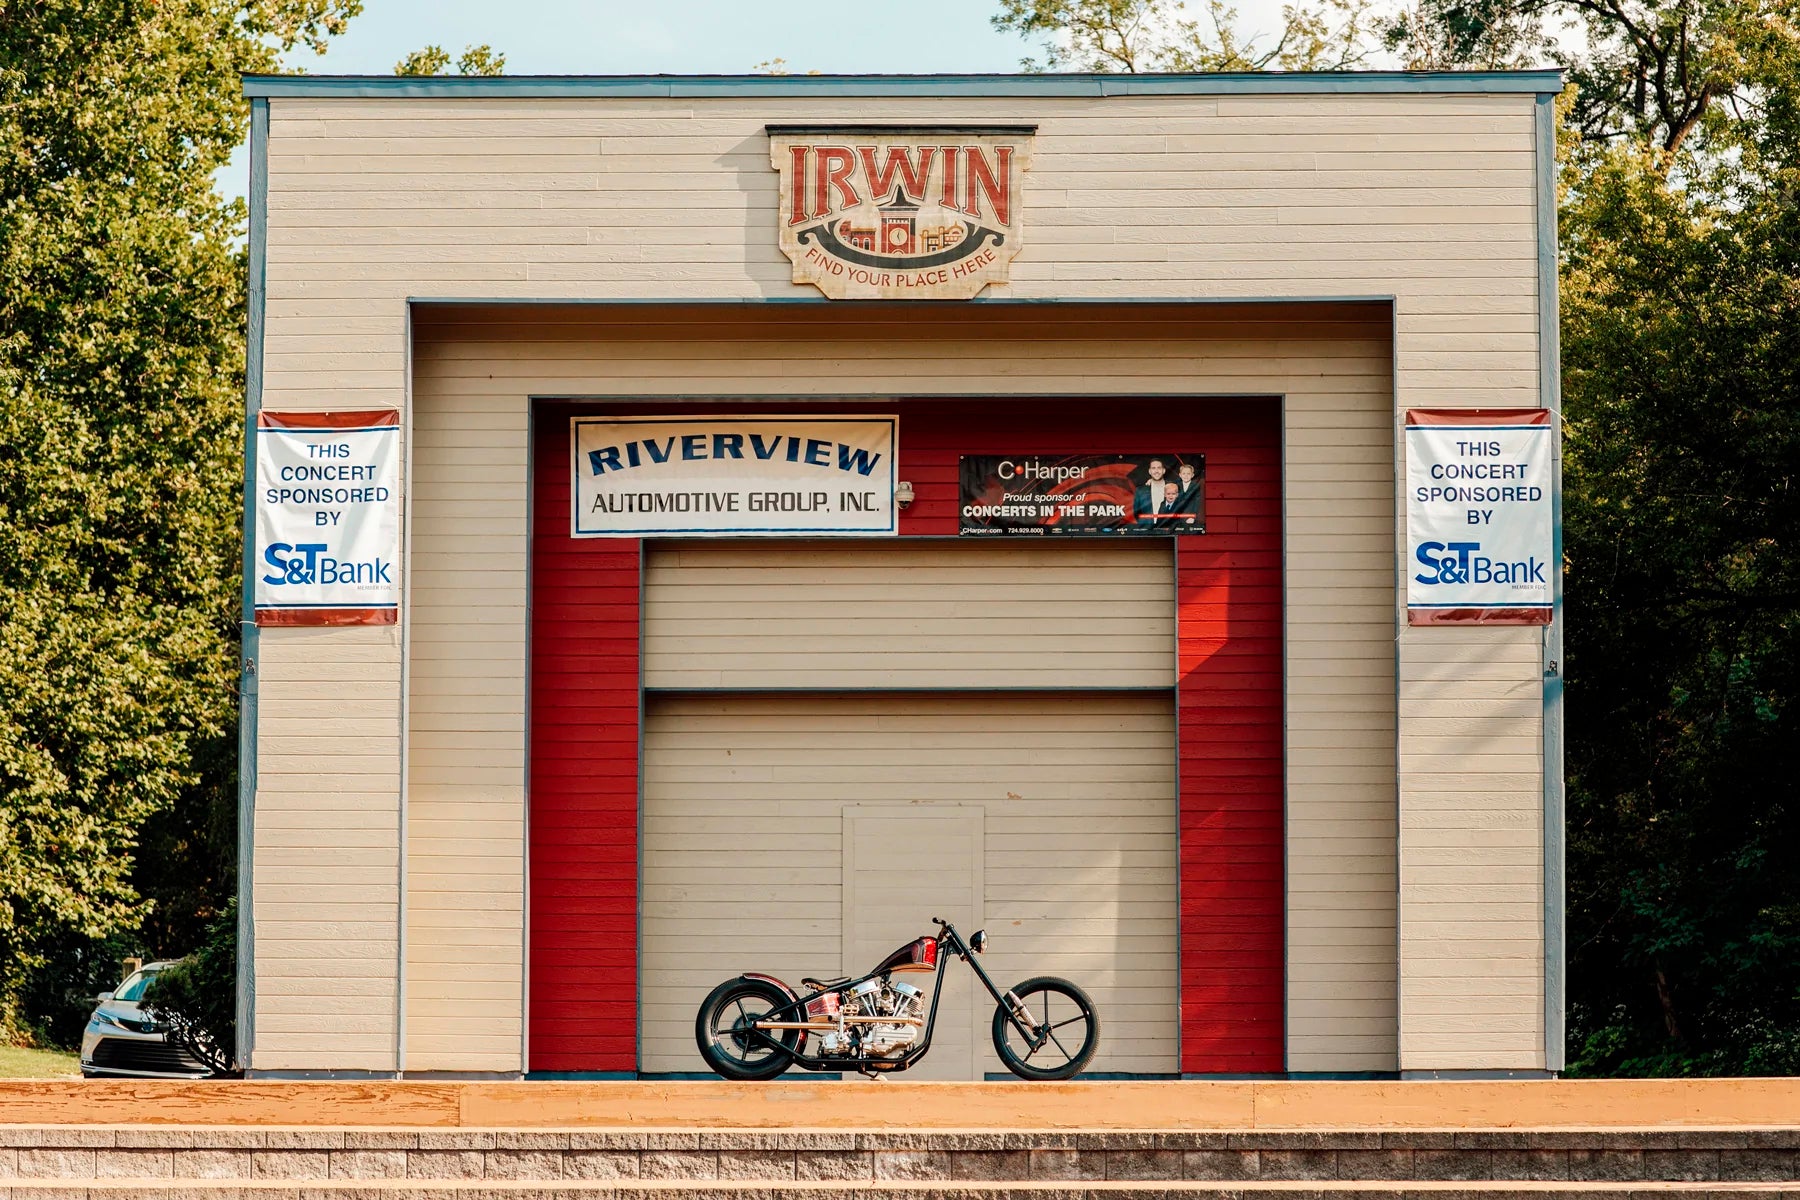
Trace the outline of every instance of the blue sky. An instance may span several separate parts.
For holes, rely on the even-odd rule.
[[[970,72],[1015,70],[1029,47],[1019,37],[994,31],[988,20],[998,5],[981,0],[860,0],[856,3],[801,3],[783,0],[365,0],[365,11],[322,59],[298,54],[291,63],[314,73],[387,73],[406,52],[432,42],[456,53],[466,44],[487,42],[506,54],[508,74],[746,73],[759,63],[780,56],[794,72]]]

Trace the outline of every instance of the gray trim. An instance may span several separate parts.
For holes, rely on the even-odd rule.
[[[1400,884],[1402,856],[1402,835],[1401,808],[1403,797],[1400,774],[1402,725],[1398,710],[1402,679],[1402,638],[1407,627],[1405,561],[1408,533],[1406,527],[1407,509],[1401,498],[1404,476],[1404,409],[1400,399],[1400,379],[1398,365],[1398,300],[1391,304],[1390,346],[1391,462],[1391,520],[1395,541],[1394,548],[1393,593],[1394,615],[1392,706],[1394,725],[1392,748],[1395,772],[1392,794],[1395,818],[1394,851],[1394,934],[1393,947],[1395,1018],[1395,1070],[1400,1068],[1402,1057],[1402,1036],[1405,1028],[1402,947],[1402,890]]]
[[[254,933],[254,820],[257,761],[259,632],[255,622],[255,511],[256,421],[262,402],[264,333],[266,292],[268,101],[252,99],[249,137],[248,258],[245,382],[244,484],[242,524],[240,637],[237,878],[239,902],[237,934],[236,1062],[247,1069],[252,1059],[255,1013]]]
[[[1034,403],[1045,400],[1146,399],[1238,400],[1284,402],[1283,394],[1231,392],[1207,393],[1185,390],[1177,392],[1136,391],[1115,393],[1090,391],[1068,393],[1040,391],[1008,393],[984,393],[973,397],[966,391],[935,393],[859,393],[855,395],[815,395],[799,396],[783,393],[721,394],[531,394],[529,401],[580,404],[630,404],[649,407],[662,404],[769,403],[807,407],[866,405],[965,398],[992,401]],[[964,540],[955,535],[906,535],[912,540]],[[842,540],[835,538],[782,539],[786,540]]]
[[[1399,94],[1555,94],[1563,87],[1560,70],[1521,71],[1220,73],[1130,75],[1126,74],[732,75],[437,77],[246,75],[243,92],[249,97],[310,98],[684,98],[1019,97],[1024,98],[1168,95]]]
[[[932,302],[881,300],[832,301],[813,291],[784,296],[717,299],[698,297],[640,297],[606,298],[552,297],[408,296],[407,304],[420,307],[552,307],[581,308],[612,307],[638,308],[655,307],[730,308],[783,306],[852,309],[888,308],[910,310],[932,307]],[[1126,305],[1204,306],[1262,306],[1296,304],[1385,304],[1394,301],[1393,293],[1365,294],[1283,294],[1235,297],[1221,296],[1019,297],[982,295],[968,301],[946,302],[940,307],[1108,307]]]
[[[679,687],[672,688],[640,687],[641,692],[650,696],[819,695],[860,695],[876,692],[882,695],[918,694],[949,695],[1049,695],[1124,694],[1159,695],[1175,693],[1176,684],[1169,685],[1060,687],[1056,686],[1000,687],[993,686],[863,687],[720,687],[711,688]],[[972,544],[992,544],[993,539],[966,539]],[[778,539],[759,538],[746,540],[765,544]],[[895,541],[927,540],[923,539],[891,539]],[[1045,544],[1034,540],[1033,544]]]
[[[524,743],[521,895],[521,1008],[520,1071],[528,1074],[530,1061],[532,885],[531,871],[532,845],[532,776],[531,771],[533,736],[533,651],[535,572],[535,518],[537,405],[527,400],[527,475],[525,487],[525,578],[526,640],[524,650],[524,683],[522,735]]]
[[[1542,1080],[1555,1078],[1554,1072],[1534,1069],[1443,1069],[1439,1070],[1413,1070],[1400,1072],[1398,1077],[1405,1081],[1485,1081]]]
[[[1185,1032],[1182,971],[1184,930],[1181,918],[1184,892],[1182,881],[1181,856],[1183,837],[1182,808],[1182,782],[1180,633],[1181,629],[1180,600],[1181,537],[1171,537],[1172,608],[1171,619],[1171,634],[1173,658],[1173,686],[1169,689],[1173,720],[1173,794],[1176,837],[1174,949],[1175,977],[1174,993],[1176,1022],[1175,1031],[1175,1051],[1176,1079],[1183,1061]]]
[[[1280,562],[1282,737],[1281,805],[1282,827],[1282,993],[1281,1066],[1284,1073],[1291,1071],[1291,973],[1292,969],[1291,852],[1291,781],[1290,738],[1291,696],[1289,671],[1290,611],[1288,596],[1291,579],[1288,558],[1290,542],[1288,495],[1288,395],[1284,392],[1277,404],[1278,434],[1278,471]]]
[[[397,811],[395,1033],[394,1068],[397,1075],[405,1075],[407,1054],[407,1025],[406,1021],[408,944],[408,904],[409,774],[411,711],[411,648],[410,629],[412,521],[411,484],[413,476],[413,356],[412,311],[410,305],[405,309],[403,407],[401,414],[402,461],[400,484],[402,506],[401,587],[398,617],[400,624],[398,779]]]
[[[346,1069],[322,1069],[318,1070],[286,1070],[246,1071],[245,1078],[252,1080],[308,1081],[391,1081],[399,1078],[396,1072],[388,1070]]]
[[[643,906],[645,871],[646,760],[647,720],[650,690],[645,687],[645,584],[649,550],[648,539],[639,538],[636,577],[636,607],[638,674],[637,683],[636,786],[637,797],[635,837],[634,922],[635,939],[634,1010],[636,1025],[634,1032],[634,1069],[641,1072],[643,1062],[644,966],[644,939]]]
[[[880,137],[903,133],[919,133],[933,135],[993,136],[997,137],[1034,135],[1039,127],[1035,124],[937,124],[908,122],[891,124],[838,124],[824,123],[802,124],[766,124],[763,129],[771,136],[790,135],[832,135]]]
[[[1554,96],[1540,95],[1536,104],[1536,138],[1540,405],[1552,412],[1552,526],[1553,600],[1551,624],[1545,628],[1543,648],[1543,872],[1545,1068],[1552,1073],[1563,1070],[1565,1059],[1566,952],[1563,658],[1564,603],[1560,361],[1558,279],[1559,264]]]
[[[521,1071],[473,1071],[429,1070],[404,1072],[399,1078],[409,1081],[444,1082],[485,1082],[492,1081],[515,1082],[525,1080],[525,1074]]]

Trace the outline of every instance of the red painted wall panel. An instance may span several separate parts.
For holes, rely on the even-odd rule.
[[[866,411],[900,412],[900,477],[913,483],[917,499],[899,521],[902,536],[955,535],[959,457],[963,454],[1201,452],[1207,455],[1207,535],[1180,540],[1177,561],[1181,923],[1182,1071],[1192,1073],[1277,1073],[1283,1070],[1283,792],[1281,502],[1278,408],[1274,401],[1108,400],[1100,402],[958,400],[860,406]],[[532,1070],[634,1070],[637,741],[638,543],[568,539],[568,410],[547,407],[540,414],[534,503],[532,785]],[[612,825],[603,832],[581,832],[592,822]]]
[[[570,538],[570,447],[566,413],[546,406],[536,420],[531,547],[530,875],[529,1068],[535,1071],[636,1071],[636,1046],[640,550],[638,541]]]

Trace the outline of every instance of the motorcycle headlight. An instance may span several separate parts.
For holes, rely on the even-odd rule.
[[[970,948],[977,953],[983,953],[988,946],[988,936],[984,930],[977,930],[970,939]]]

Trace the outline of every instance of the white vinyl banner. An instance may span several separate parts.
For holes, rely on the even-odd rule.
[[[1406,423],[1408,612],[1410,624],[1487,623],[1543,624],[1549,621],[1554,601],[1555,570],[1553,532],[1554,433],[1546,410],[1409,410]]]
[[[695,417],[572,417],[572,535],[576,537],[851,536],[895,534],[896,418],[892,416],[711,416]]]
[[[256,433],[255,606],[258,625],[392,624],[397,620],[399,597],[398,564],[400,549],[400,427],[398,410],[320,413],[260,413]]]

